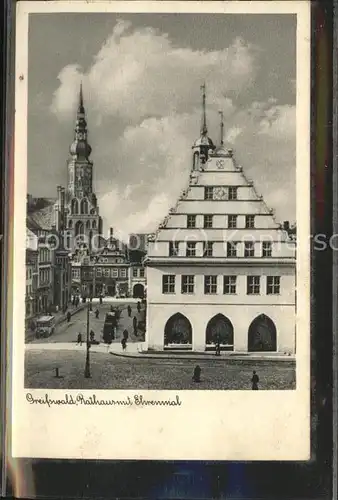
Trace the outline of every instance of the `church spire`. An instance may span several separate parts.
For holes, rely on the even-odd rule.
[[[205,81],[204,83],[201,87],[202,93],[202,117],[201,134],[203,135],[207,135],[208,131],[207,129],[206,116],[206,86]]]
[[[224,119],[223,111],[219,111],[220,119],[220,145],[223,146],[224,144],[224,124],[223,117]]]
[[[79,101],[78,112],[79,114],[83,114],[85,113],[83,101],[83,89],[82,82],[81,80],[80,86],[79,97]]]
[[[70,152],[73,157],[88,159],[91,153],[91,148],[87,140],[88,133],[87,130],[87,124],[85,115],[85,111],[83,95],[83,87],[81,81],[80,85],[78,106],[76,119],[75,132],[74,140],[70,148]]]

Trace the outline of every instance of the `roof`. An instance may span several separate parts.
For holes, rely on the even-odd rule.
[[[56,221],[55,220],[55,200],[49,202],[50,204],[43,208],[38,210],[33,211],[29,211],[27,215],[27,227],[33,231],[36,230],[47,230],[45,231],[51,230]]]

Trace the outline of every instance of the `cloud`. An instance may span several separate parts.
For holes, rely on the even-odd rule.
[[[219,140],[219,109],[224,111],[225,142],[235,149],[235,156],[271,206],[276,209],[277,217],[293,220],[295,173],[295,107],[281,105],[271,96],[264,102],[254,102],[243,108],[242,103],[259,70],[259,50],[241,39],[235,39],[229,47],[215,51],[196,51],[176,46],[167,35],[150,28],[134,30],[130,23],[120,20],[93,60],[92,64],[85,73],[79,66],[67,66],[60,72],[58,88],[54,94],[51,111],[60,121],[73,120],[79,82],[83,81],[86,107],[89,112],[90,141],[93,148],[95,187],[99,199],[100,211],[106,227],[112,226],[123,235],[129,232],[153,231],[174,204],[180,192],[187,184],[192,163],[191,146],[199,134],[201,118],[200,105],[200,85],[205,79],[207,84],[207,112],[209,133],[215,143]]]

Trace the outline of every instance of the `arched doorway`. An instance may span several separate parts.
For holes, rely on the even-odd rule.
[[[144,288],[143,284],[137,283],[139,284],[135,284],[133,288],[133,297],[136,298],[144,298]]]
[[[248,352],[261,351],[277,351],[277,333],[275,325],[273,321],[269,317],[264,314],[261,314],[253,320],[249,328],[248,333]]]
[[[116,285],[114,284],[110,284],[106,286],[106,295],[111,296],[115,296],[116,294]]]
[[[216,344],[218,340],[222,346],[226,346],[226,350],[233,350],[234,338],[234,331],[233,326],[230,320],[222,314],[216,314],[208,323],[206,329],[206,343],[207,347]]]
[[[173,344],[180,345],[184,345],[191,348],[192,340],[192,329],[190,321],[181,313],[177,313],[170,317],[165,326],[164,337],[164,345],[169,346]]]

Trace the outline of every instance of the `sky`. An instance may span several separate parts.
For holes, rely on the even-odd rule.
[[[233,148],[236,159],[271,208],[275,209],[276,219],[295,221],[296,107],[296,15],[184,14],[54,14],[31,14],[29,20],[28,126],[28,192],[34,196],[56,197],[56,186],[67,182],[67,162],[69,147],[73,139],[80,80],[82,82],[94,171],[94,186],[105,228],[111,227],[124,232],[152,232],[166,215],[187,183],[192,163],[192,144],[200,135],[201,113],[201,85],[206,81],[207,93],[207,116],[209,135],[215,143],[219,142],[219,109],[224,112],[225,136],[226,145]]]

